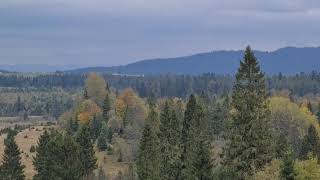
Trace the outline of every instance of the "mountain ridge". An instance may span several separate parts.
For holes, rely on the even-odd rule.
[[[72,73],[105,72],[109,73],[130,74],[164,74],[168,73],[179,74],[199,74],[206,73],[229,74],[235,73],[243,56],[243,50],[221,50],[219,51],[213,51],[205,53],[198,53],[193,55],[170,58],[164,58],[148,59],[139,61],[125,65],[106,67],[101,66],[97,67],[90,67],[71,70],[65,72]],[[320,47],[305,47],[301,48],[297,47],[285,47],[272,51],[254,51],[256,56],[259,60],[262,67],[263,71],[269,74],[283,73],[286,74],[293,74],[301,72],[309,72],[320,69]]]

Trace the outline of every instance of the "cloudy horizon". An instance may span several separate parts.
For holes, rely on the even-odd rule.
[[[0,2],[0,64],[46,64],[55,65],[60,64],[95,65],[121,65],[145,59],[181,56],[216,50],[237,50],[242,49],[249,43],[255,50],[274,50],[286,46],[309,47],[320,46],[320,37],[315,37],[320,29],[320,2],[315,0],[272,0],[268,1],[248,0],[241,1],[233,0],[186,0],[182,2],[177,0],[129,0],[94,0],[90,1],[84,0],[5,0]]]

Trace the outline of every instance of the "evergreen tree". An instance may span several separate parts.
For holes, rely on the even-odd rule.
[[[316,116],[317,114],[318,121],[320,125],[320,102],[318,105],[318,110]]]
[[[102,125],[99,137],[98,136],[97,143],[98,149],[101,151],[105,151],[107,149],[108,139],[108,128],[105,122],[102,122]]]
[[[210,146],[208,132],[208,123],[201,105],[197,103],[195,95],[191,95],[187,104],[183,124],[181,141],[182,149],[181,161],[182,165],[179,179],[189,180],[198,179],[212,179],[212,164],[211,159]]]
[[[82,164],[82,168],[85,176],[88,176],[92,174],[93,170],[95,170],[97,167],[97,158],[95,157],[95,153],[94,149],[93,144],[90,137],[90,131],[88,127],[86,126],[82,126],[76,136],[76,142],[79,144],[80,148],[80,160]]]
[[[36,156],[34,157],[33,164],[37,173],[34,178],[36,180],[46,180],[49,176],[50,178],[49,166],[50,162],[48,160],[48,144],[50,140],[50,135],[46,130],[39,138],[38,144],[36,148]]]
[[[308,131],[304,138],[303,138],[302,142],[302,146],[299,157],[301,159],[306,160],[308,159],[308,155],[310,154],[314,156],[316,156],[318,155],[319,147],[319,137],[317,132],[314,126],[312,125],[310,125],[308,129]]]
[[[21,164],[21,154],[20,150],[17,145],[14,139],[14,136],[12,136],[8,135],[5,142],[5,148],[3,158],[2,157],[1,173],[0,177],[5,179],[12,180],[23,180],[25,179],[24,170],[25,166]]]
[[[282,179],[285,180],[295,180],[296,174],[294,167],[295,162],[292,151],[287,151],[287,152],[284,157],[283,161],[281,165],[281,169],[280,174]]]
[[[103,104],[103,112],[102,116],[104,121],[106,121],[107,124],[109,118],[108,115],[108,114],[111,109],[111,104],[109,96],[109,93],[107,93]]]
[[[79,126],[77,118],[77,116],[74,117],[76,118],[71,118],[68,120],[67,131],[70,135],[76,132],[77,132]]]
[[[159,124],[158,115],[154,108],[154,106],[150,106],[150,111],[146,120],[145,125],[140,143],[139,155],[138,157],[137,166],[137,170],[139,179],[148,180],[160,180],[160,143],[158,135],[159,133]]]
[[[161,161],[160,165],[161,175],[161,179],[173,180],[177,179],[179,174],[181,163],[181,150],[180,143],[181,129],[181,125],[172,106],[167,101],[163,110],[160,117],[160,132],[159,136],[160,140]]]
[[[97,139],[100,134],[102,124],[101,120],[100,120],[95,116],[93,116],[93,117],[89,124],[90,128],[90,134],[91,138],[95,141]]]
[[[40,158],[43,159],[47,158],[48,165],[46,171],[49,172],[49,176],[47,176],[47,179],[76,180],[82,179],[86,175],[80,160],[80,150],[79,146],[70,135],[66,134],[62,134],[58,132],[51,132],[50,139],[47,145],[47,154],[41,154],[46,157]]]
[[[236,173],[236,179],[243,179],[253,174],[255,170],[261,169],[266,163],[270,162],[274,155],[274,150],[272,140],[272,133],[268,119],[269,113],[267,97],[267,92],[264,75],[261,71],[256,58],[250,48],[251,47],[246,47],[244,58],[240,63],[240,67],[237,73],[232,98],[230,120],[227,138],[227,144],[224,150],[224,162],[225,168],[232,172]]]
[[[83,98],[85,99],[89,99],[89,95],[88,94],[87,88],[84,89]]]

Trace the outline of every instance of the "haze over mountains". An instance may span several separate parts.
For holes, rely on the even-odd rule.
[[[75,67],[71,71],[72,66],[57,66],[49,68],[39,67],[39,65],[32,68],[32,65],[18,65],[14,68],[12,65],[10,70],[5,66],[0,66],[0,69],[12,71],[19,71],[23,70],[25,72],[26,70],[39,72],[40,68],[44,72],[53,72],[57,70],[72,73],[102,72],[126,74],[163,74],[167,73],[184,74],[199,74],[211,72],[221,74],[231,74],[235,73],[243,56],[243,51],[216,51],[205,53],[195,54],[195,55],[172,58],[154,59],[140,61],[126,65],[109,67],[93,67],[81,68]],[[271,52],[259,51],[255,51],[255,55],[259,60],[264,71],[268,74],[274,74],[280,72],[284,74],[293,74],[303,72],[320,71],[320,47],[308,47],[304,48],[286,47]],[[108,57],[104,57],[103,58],[108,59]]]

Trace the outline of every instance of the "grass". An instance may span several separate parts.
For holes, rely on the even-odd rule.
[[[21,158],[22,156],[22,163],[26,166],[25,171],[26,178],[27,180],[31,180],[32,178],[35,174],[36,173],[33,166],[32,162],[33,160],[33,156],[35,156],[35,153],[30,153],[30,149],[32,145],[36,146],[38,141],[38,139],[43,132],[44,130],[44,126],[42,126],[36,125],[38,126],[33,126],[33,128],[26,129],[19,133],[18,134],[15,139],[21,151],[23,152]],[[107,152],[100,152],[96,151],[96,156],[98,159],[98,166],[102,168],[105,172],[109,179],[113,179],[118,176],[119,171],[120,171],[124,172],[128,166],[128,164],[124,162],[118,162],[118,156],[116,155],[107,155]],[[4,150],[4,139],[6,135],[2,135],[1,137],[0,135],[0,156],[2,159],[2,157]]]

